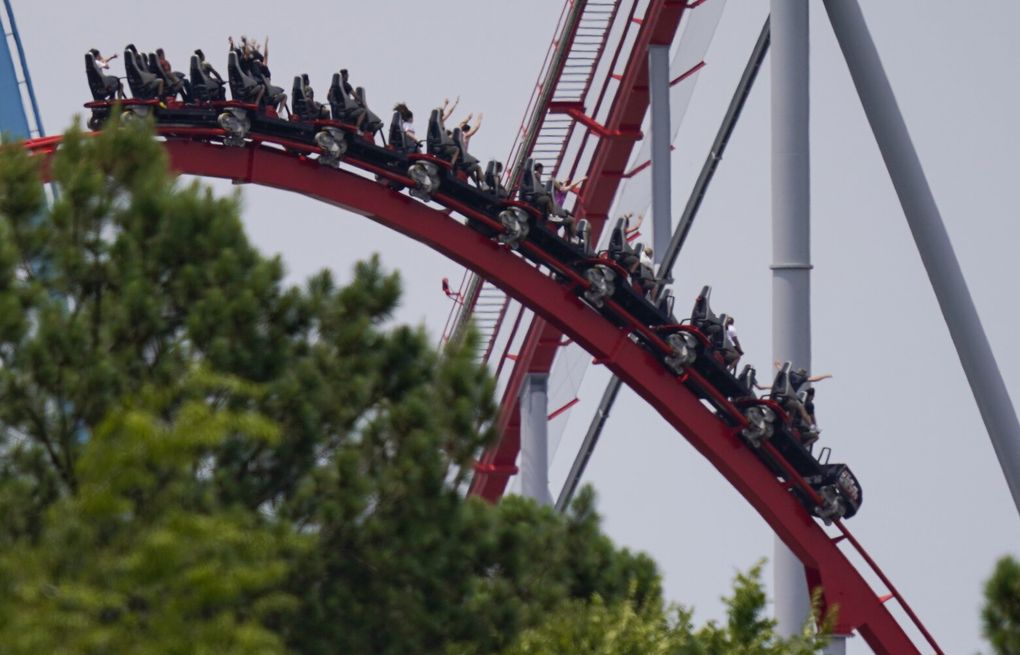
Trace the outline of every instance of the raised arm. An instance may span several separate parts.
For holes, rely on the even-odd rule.
[[[477,118],[474,126],[468,131],[467,136],[473,136],[479,129],[482,123],[483,115],[485,115],[481,112],[478,113]],[[469,120],[471,115],[469,113]]]
[[[445,97],[442,109],[442,119],[444,122],[448,120],[457,106],[459,102],[459,95],[451,105],[449,99]]]
[[[832,374],[823,374],[807,378],[809,382],[818,382],[826,379],[833,378]]]
[[[587,176],[583,176],[574,181],[566,183],[565,190],[576,193],[579,188],[582,184],[587,178]]]
[[[639,230],[643,222],[643,214],[638,215],[633,225],[631,225],[631,220],[633,213],[629,213],[624,216],[625,220],[625,233],[628,235],[635,233]]]

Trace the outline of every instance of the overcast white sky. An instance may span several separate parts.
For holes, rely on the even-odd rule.
[[[851,465],[864,487],[866,502],[850,526],[912,604],[948,653],[987,651],[979,636],[980,589],[997,556],[1018,550],[1020,523],[822,7],[812,3],[812,165],[814,370],[836,376],[819,386],[817,404],[823,443]],[[330,72],[347,66],[378,114],[400,99],[422,113],[446,96],[460,95],[463,111],[485,111],[485,125],[471,143],[476,157],[506,156],[562,6],[558,0],[390,2],[200,2],[13,0],[47,131],[61,131],[88,98],[81,53],[93,46],[112,53],[131,41],[148,50],[163,46],[179,69],[195,46],[223,61],[227,34],[270,35],[271,63],[278,84],[307,71],[323,96]],[[1012,32],[1020,21],[1020,4],[1008,1],[860,0],[1014,400],[1020,395],[1020,346],[1011,336],[1020,319],[1014,266],[1020,237],[1016,69],[1020,47]],[[688,444],[631,393],[623,392],[589,469],[610,534],[620,543],[649,552],[661,563],[670,599],[696,607],[700,619],[718,617],[732,575],[773,551],[769,528]],[[681,309],[704,282],[714,284],[714,307],[737,316],[748,357],[766,369],[770,359],[769,90],[766,64],[675,272]],[[245,188],[245,219],[253,240],[268,252],[281,252],[296,283],[323,266],[344,278],[355,260],[379,250],[388,266],[402,270],[407,292],[398,320],[425,324],[438,339],[449,308],[439,286],[443,275],[459,281],[459,268],[428,250],[356,216],[283,192]],[[682,208],[768,9],[765,0],[729,0],[674,152],[674,215]],[[564,471],[591,412],[576,410],[553,469]],[[581,389],[582,409],[596,401],[605,380],[604,371],[592,370]],[[870,652],[858,637],[849,652]]]

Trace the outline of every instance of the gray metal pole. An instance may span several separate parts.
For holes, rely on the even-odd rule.
[[[791,361],[795,366],[810,369],[811,359],[810,302],[810,268],[809,69],[809,0],[771,0],[772,181],[773,281],[772,329],[774,360]],[[773,560],[775,607],[778,635],[788,637],[798,633],[810,613],[810,600],[803,565],[777,536]]]
[[[1015,504],[1020,512],[1020,424],[970,294],[941,217],[858,3],[854,0],[825,0],[825,7],[917,246],[983,420],[1004,473]]]
[[[693,224],[695,218],[724,153],[769,48],[770,40],[770,20],[766,18],[754,48],[742,74],[710,150],[697,179],[669,244],[663,256],[662,263],[658,271],[659,280],[670,281],[672,270]]]
[[[594,450],[622,384],[620,378],[612,376],[604,391],[602,399],[587,432],[562,488],[556,503],[556,511],[565,512],[573,498],[591,456]]]
[[[548,488],[548,400],[547,396],[548,374],[529,374],[525,377],[520,394],[521,432],[521,492],[523,496],[531,498],[544,505],[551,505],[552,501]]]
[[[671,221],[671,176],[670,149],[671,141],[669,96],[670,90],[669,67],[669,45],[652,45],[648,47],[651,124],[651,169],[653,236],[654,263],[660,265],[672,234]]]
[[[688,200],[669,245],[662,255],[663,259],[658,269],[658,278],[663,281],[668,279],[719,164],[768,50],[770,39],[769,21],[767,18],[732,98],[712,146]],[[613,376],[608,383],[575,460],[562,488],[556,504],[557,511],[565,511],[573,497],[600,436],[622,384],[620,379]],[[656,293],[662,289],[661,281]]]

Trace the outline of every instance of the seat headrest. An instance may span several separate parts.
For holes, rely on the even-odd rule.
[[[794,397],[794,392],[790,380],[791,362],[785,362],[777,373],[772,386],[771,397],[775,398],[790,397]]]
[[[389,131],[389,139],[392,145],[402,145],[404,141],[404,135],[401,126],[402,119],[400,114],[398,111],[394,111],[390,122]]]

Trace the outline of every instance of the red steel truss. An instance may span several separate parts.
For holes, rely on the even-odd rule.
[[[621,39],[608,68],[611,80],[618,80],[617,90],[599,132],[588,128],[583,144],[593,135],[598,139],[587,170],[588,180],[581,193],[576,214],[590,221],[593,235],[600,234],[606,222],[611,205],[626,171],[627,164],[640,133],[641,124],[649,105],[647,48],[651,45],[670,45],[677,32],[687,3],[664,0],[650,0],[643,16],[639,18],[631,14],[627,23],[639,26],[621,74],[614,73],[628,39]],[[520,448],[519,393],[525,376],[530,373],[549,373],[562,341],[561,329],[536,316],[529,326],[523,346],[518,353],[501,402],[499,425],[500,441],[483,455],[469,492],[494,501],[504,493],[510,476],[516,472],[516,462]],[[587,112],[588,117],[599,117],[605,110],[603,105],[611,82],[607,79],[594,104],[586,108],[573,104],[570,109]]]

